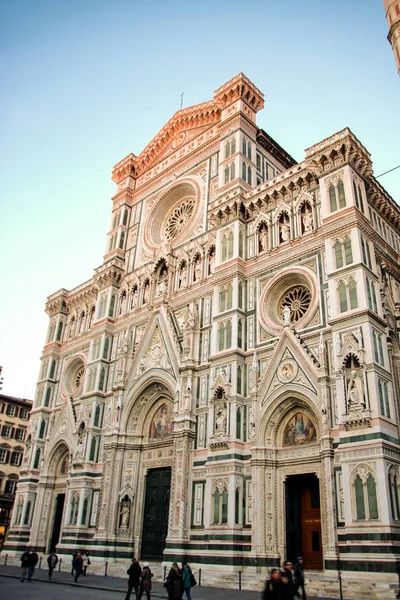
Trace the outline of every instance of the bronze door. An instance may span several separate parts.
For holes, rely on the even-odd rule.
[[[150,469],[147,475],[144,514],[142,533],[141,560],[162,560],[168,529],[169,505],[170,496],[171,468],[165,468]]]

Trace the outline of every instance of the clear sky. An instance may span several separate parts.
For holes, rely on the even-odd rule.
[[[166,0],[0,0],[0,261],[1,277],[0,314],[0,358],[4,379],[3,393],[33,398],[48,318],[44,312],[46,297],[64,286],[68,290],[91,278],[94,269],[102,263],[114,189],[110,176],[112,166],[131,152],[138,154],[180,106],[180,94],[184,91],[184,107],[212,99],[213,91],[242,70],[265,94],[265,108],[258,116],[258,123],[298,161],[304,160],[304,149],[348,125],[372,155],[375,176],[400,164],[400,83],[388,35],[382,0],[224,0],[182,1]],[[400,203],[400,169],[379,180],[395,200]]]

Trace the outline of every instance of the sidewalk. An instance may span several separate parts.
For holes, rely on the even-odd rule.
[[[47,570],[41,569],[35,569],[33,580],[46,582],[50,585],[61,585],[113,592],[118,593],[126,593],[127,589],[127,580],[121,578],[109,576],[89,575],[80,577],[78,584],[75,584],[73,578],[70,573],[54,571],[52,579],[48,580]],[[230,600],[260,600],[261,591],[254,591],[197,586],[192,589],[193,600],[226,600],[228,595]],[[20,579],[21,571],[19,567],[11,566],[0,566],[0,577]],[[161,582],[153,582],[152,596],[167,600],[166,591]],[[316,598],[308,597],[311,600],[317,600]]]

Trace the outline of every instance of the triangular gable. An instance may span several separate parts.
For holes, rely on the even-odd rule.
[[[133,362],[128,380],[136,379],[142,375],[147,371],[154,368],[159,368],[169,373],[176,380],[178,380],[179,374],[179,367],[177,357],[178,353],[173,342],[173,337],[169,330],[166,319],[165,310],[162,306],[160,311],[154,315],[148,324],[137,351]]]
[[[265,403],[269,396],[278,389],[292,385],[301,386],[317,394],[317,380],[318,376],[317,367],[313,358],[308,354],[290,329],[284,329],[276,348],[271,361],[265,371],[259,386],[259,393]]]

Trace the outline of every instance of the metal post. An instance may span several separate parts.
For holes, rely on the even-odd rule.
[[[7,564],[8,556],[8,554],[5,555],[5,559],[4,566],[8,565]]]
[[[106,561],[105,564],[105,571],[104,575],[106,578],[107,574],[108,566],[108,561]]]
[[[198,586],[201,587],[201,579],[202,569],[200,568],[198,572],[198,577],[199,581],[198,582]]]
[[[39,560],[39,571],[41,569],[42,557],[42,555]]]
[[[243,572],[239,571],[239,590],[243,589],[242,588],[242,573]]]
[[[59,566],[58,570],[60,573],[61,570],[62,558],[60,558],[59,562]]]
[[[165,581],[166,577],[166,566],[164,566],[163,575],[163,581]]]

